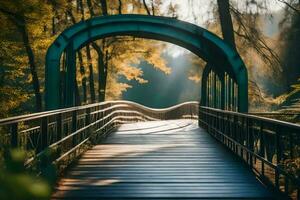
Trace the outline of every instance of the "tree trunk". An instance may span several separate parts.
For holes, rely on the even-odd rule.
[[[83,96],[83,102],[86,103],[87,101],[87,92],[86,81],[86,77],[83,77],[82,80]]]
[[[229,0],[217,0],[219,16],[221,27],[223,38],[226,43],[229,44],[232,48],[236,50],[236,46],[235,42],[233,25],[232,20],[230,13],[230,7]],[[221,88],[222,92],[221,99],[221,109],[225,109],[225,105],[226,97],[224,91],[226,86],[224,81],[225,79],[225,73],[224,71],[220,72],[219,70],[215,71],[216,72],[222,82]],[[229,98],[227,103],[229,104],[227,105],[231,105],[231,98]],[[230,89],[231,84],[228,85],[229,89]],[[217,107],[216,103],[213,107]],[[232,80],[231,76],[229,80]],[[231,94],[230,92],[227,93]],[[230,108],[228,109],[233,109],[231,108]]]
[[[234,34],[233,25],[230,13],[229,4],[229,0],[217,0],[218,5],[218,9],[220,20],[222,32],[223,37],[225,41],[235,49],[236,49]]]
[[[81,101],[80,97],[78,84],[76,80],[75,82],[75,106],[80,106],[81,105]]]
[[[87,61],[89,69],[89,82],[90,90],[91,100],[93,104],[96,101],[95,94],[94,77],[94,75],[92,61],[90,50],[90,46],[88,44],[86,47],[87,57]]]
[[[31,46],[29,40],[29,38],[27,30],[26,23],[24,19],[21,19],[22,21],[23,22],[18,25],[17,25],[20,32],[22,36],[23,42],[27,55],[30,68],[30,70],[32,77],[32,83],[35,95],[36,103],[36,111],[42,111],[42,96],[40,90],[40,85],[37,72],[37,68],[35,62],[34,54]]]
[[[93,48],[97,51],[98,57],[98,98],[99,102],[101,102],[105,101],[105,97],[107,73],[107,63],[105,63],[104,59],[106,57],[101,49],[96,43],[92,43]],[[102,13],[104,16],[108,15],[107,4],[106,0],[100,0],[101,5]],[[120,11],[122,4],[119,4],[119,13]],[[105,42],[105,37],[103,40],[103,45]],[[121,3],[120,0],[119,3]]]
[[[123,1],[119,0],[119,5],[118,10],[119,14],[122,14],[122,2]]]
[[[82,21],[85,20],[84,15],[84,9],[82,0],[79,0],[78,4],[79,2],[79,4],[81,16],[81,19]]]
[[[106,0],[100,0],[101,5],[102,13],[104,16],[108,15],[107,4]]]
[[[83,80],[86,80],[85,75],[85,67],[83,63],[83,57],[81,52],[80,50],[77,52],[78,54],[80,69],[80,72],[83,77],[81,81],[82,81],[83,96],[83,100],[85,103],[87,98],[86,89],[86,81]],[[75,98],[80,100],[80,96],[79,89],[78,87],[78,91],[79,92],[75,93]],[[76,83],[77,85],[77,81],[76,79]]]
[[[150,11],[147,5],[145,0],[143,0],[143,2],[144,8],[145,8],[148,15],[151,15]]]
[[[107,63],[104,62],[105,57],[104,54],[99,46],[92,43],[93,47],[96,51],[98,55],[98,90],[98,98],[99,102],[103,102],[105,99],[106,84],[107,72]]]
[[[87,4],[89,12],[90,12],[90,16],[93,17],[95,15],[94,12],[91,0],[87,0]]]

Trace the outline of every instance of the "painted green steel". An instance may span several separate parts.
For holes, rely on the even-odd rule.
[[[221,100],[220,98],[221,103],[220,103],[221,105],[221,109],[224,110],[225,108],[225,99],[226,101],[225,96],[225,86],[226,88],[225,83],[225,74],[224,72],[219,75],[219,76],[221,83],[221,95],[220,93],[221,97],[220,96]]]
[[[63,106],[64,107],[71,107],[76,105],[74,105],[75,99],[75,92],[73,92],[77,89],[75,88],[76,80],[76,53],[77,52],[73,51],[73,43],[71,42],[68,46],[66,50],[66,58],[67,64],[66,81],[65,94],[65,102]]]
[[[61,96],[60,63],[60,59],[63,53],[72,42],[72,48],[74,52],[81,48],[92,41],[110,36],[122,35],[126,35],[159,40],[169,42],[184,47],[197,55],[216,68],[226,71],[239,85],[239,111],[244,112],[248,112],[248,82],[247,71],[243,62],[238,53],[217,36],[210,32],[198,26],[172,18],[143,15],[115,15],[111,16],[105,16],[93,18],[76,24],[67,29],[62,33],[58,37],[49,48],[46,57],[46,76],[45,95],[46,109],[49,110],[59,108],[65,106],[61,101]],[[73,63],[71,66],[67,66],[67,71],[72,71],[69,67],[74,67]],[[71,64],[71,61],[66,62]]]
[[[202,73],[201,86],[201,96],[200,105],[203,106],[208,106],[207,95],[207,86],[208,76],[211,70],[211,65],[207,64],[204,69]]]

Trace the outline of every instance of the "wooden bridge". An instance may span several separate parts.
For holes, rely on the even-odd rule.
[[[27,150],[28,154],[26,166],[41,172],[50,165],[56,165],[61,175],[52,195],[52,199],[208,199],[272,199],[299,198],[299,180],[288,171],[283,164],[289,160],[297,157],[299,152],[295,147],[299,142],[300,126],[293,124],[251,115],[205,107],[199,107],[197,102],[189,102],[165,109],[151,109],[135,103],[126,101],[112,101],[39,113],[0,120],[1,133],[7,133],[4,147],[20,147]],[[43,159],[47,155],[49,159]]]
[[[144,122],[122,125],[117,131],[113,133],[101,144],[95,146],[84,154],[78,162],[59,182],[53,197],[58,198],[82,199],[91,198],[101,198],[105,199],[116,198],[133,198],[137,199],[152,198],[174,198],[178,199],[201,198],[263,198],[272,197],[271,193],[262,186],[248,168],[237,159],[227,150],[203,130],[198,128],[197,121],[185,120],[174,120],[170,121]]]

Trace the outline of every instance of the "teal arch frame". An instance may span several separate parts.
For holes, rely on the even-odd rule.
[[[242,60],[237,52],[223,41],[221,38],[203,28],[190,23],[167,17],[163,17],[143,15],[113,15],[111,16],[104,16],[92,18],[88,20],[80,22],[70,27],[61,33],[56,40],[52,43],[47,52],[46,58],[45,87],[45,106],[47,110],[55,109],[74,105],[74,85],[76,74],[76,52],[85,45],[95,40],[111,36],[124,35],[152,39],[169,42],[180,46],[189,50],[206,61],[216,69],[220,71],[226,71],[238,85],[238,112],[248,112],[248,79],[247,70]],[[64,51],[66,54],[66,69],[67,73],[66,87],[66,93],[67,99],[65,103],[61,103],[61,88],[60,61]]]

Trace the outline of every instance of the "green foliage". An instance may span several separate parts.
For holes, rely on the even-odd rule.
[[[45,199],[49,199],[51,194],[51,188],[49,184],[43,179],[34,175],[29,174],[26,170],[24,166],[25,156],[25,151],[15,149],[8,152],[7,153],[5,161],[5,165],[0,169],[0,199],[6,199],[17,200],[22,199],[22,200]]]
[[[300,122],[299,114],[300,112],[300,78],[299,78],[297,83],[296,83],[291,86],[291,90],[289,93],[282,95],[284,98],[284,100],[280,106],[282,112],[296,113],[297,115],[296,119],[293,121]]]

